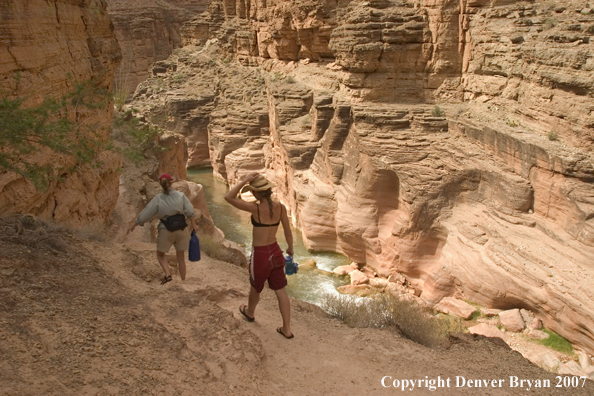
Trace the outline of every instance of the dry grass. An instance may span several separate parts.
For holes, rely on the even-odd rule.
[[[436,317],[426,308],[420,306],[415,302],[384,294],[379,294],[372,298],[359,298],[348,295],[327,295],[322,302],[322,307],[328,314],[341,320],[352,327],[389,328],[395,329],[404,337],[428,347],[438,347],[447,345],[450,332],[459,331],[459,326],[448,317],[442,316]]]

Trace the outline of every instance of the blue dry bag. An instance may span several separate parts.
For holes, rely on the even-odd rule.
[[[191,236],[189,247],[189,261],[193,262],[198,261],[201,259],[200,252],[199,240],[195,232],[196,231],[192,231]]]

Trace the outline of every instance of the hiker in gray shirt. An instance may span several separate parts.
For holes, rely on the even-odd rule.
[[[175,247],[179,271],[182,280],[185,280],[186,273],[185,254],[189,247],[190,236],[190,231],[186,229],[186,217],[190,219],[193,229],[197,232],[198,228],[195,222],[195,213],[194,208],[189,200],[184,193],[171,189],[172,177],[168,174],[162,174],[159,178],[159,182],[163,189],[161,193],[155,196],[141,212],[128,229],[128,233],[132,232],[138,224],[142,226],[156,216],[161,220],[158,226],[157,249],[157,258],[166,275],[160,284],[164,284],[171,281],[172,277],[169,270],[169,266],[164,256],[174,244]]]

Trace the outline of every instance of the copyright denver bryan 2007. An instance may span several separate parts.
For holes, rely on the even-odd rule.
[[[575,376],[556,376],[554,380],[548,379],[522,379],[516,376],[510,376],[506,379],[502,378],[496,379],[487,379],[467,378],[463,376],[445,377],[440,376],[432,378],[426,376],[422,379],[402,379],[389,376],[384,376],[381,380],[382,387],[387,388],[393,388],[402,391],[413,391],[416,389],[423,388],[432,391],[445,388],[515,388],[529,390],[543,388],[579,388],[585,385],[587,378],[584,376],[579,377]]]

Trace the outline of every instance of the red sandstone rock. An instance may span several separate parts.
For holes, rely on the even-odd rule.
[[[333,271],[333,273],[339,276],[341,276],[349,274],[355,270],[349,265],[344,265],[346,266],[342,266],[336,267]]]
[[[499,317],[502,325],[508,330],[514,332],[519,332],[523,331],[525,327],[525,323],[523,319],[519,309],[514,309],[500,312]]]
[[[491,317],[498,316],[501,311],[502,310],[495,309],[481,308],[481,313],[488,317]]]
[[[542,327],[542,321],[538,318],[534,318],[530,325],[530,329],[535,330],[540,330]]]
[[[548,12],[541,3],[427,2],[416,8],[353,4],[341,14],[317,13],[315,23],[331,29],[311,37],[325,38],[335,67],[275,60],[264,57],[295,57],[297,43],[303,18],[298,16],[293,27],[286,24],[286,16],[298,14],[299,6],[277,3],[250,8],[251,23],[232,2],[211,11],[209,17],[193,24],[194,43],[209,42],[191,58],[178,57],[177,70],[196,68],[186,94],[200,96],[192,109],[188,100],[167,107],[166,115],[203,143],[209,134],[209,156],[217,176],[231,180],[249,169],[264,169],[276,182],[280,196],[303,233],[308,249],[340,251],[387,279],[396,269],[429,302],[461,292],[470,300],[489,306],[513,306],[519,301],[542,318],[546,326],[589,348],[594,348],[594,333],[582,330],[594,328],[593,296],[587,292],[594,246],[591,201],[594,168],[592,158],[592,89],[587,54],[592,44],[568,30],[576,10],[554,14],[560,23],[556,29],[543,27]],[[220,67],[209,66],[209,59],[235,59],[279,75],[264,81],[265,88],[254,89],[248,74],[231,64]],[[433,114],[434,104],[414,104],[414,100],[437,100],[445,115]],[[264,106],[238,104],[246,95],[263,99]],[[142,101],[158,97],[156,88],[138,96]],[[173,80],[173,70],[161,75],[164,81]],[[288,72],[297,80],[283,84]],[[371,9],[379,25],[366,14]],[[589,15],[580,24],[594,23]],[[237,169],[245,158],[246,169]],[[451,103],[464,98],[464,105]],[[218,26],[207,25],[219,18]],[[150,112],[159,115],[157,105]]]
[[[495,326],[484,323],[480,323],[480,324],[473,326],[468,329],[470,333],[482,335],[487,337],[500,338],[505,340],[505,334]]]
[[[111,29],[110,21],[103,2],[77,2],[61,0],[49,2],[40,0],[24,1],[8,0],[2,3],[2,44],[0,48],[0,92],[7,93],[11,97],[27,98],[23,107],[37,106],[45,96],[59,99],[75,89],[75,84],[91,80],[111,92],[114,71],[121,58],[119,46]],[[97,152],[94,165],[76,163],[76,159],[40,148],[36,153],[30,153],[28,159],[40,165],[52,164],[63,170],[45,191],[36,190],[28,181],[16,174],[5,172],[0,173],[0,215],[15,213],[29,213],[79,227],[94,221],[103,221],[109,216],[116,204],[118,196],[120,157],[112,151]],[[81,124],[92,126],[100,141],[107,141],[113,112],[111,100],[106,106],[93,110],[82,106],[71,108],[71,117]]]
[[[469,319],[477,310],[477,308],[461,300],[449,297],[444,297],[435,307],[435,309],[442,312],[459,316],[465,319]]]
[[[369,282],[369,278],[362,272],[358,270],[353,270],[353,271],[349,273],[349,275],[351,279],[351,285],[356,286],[368,283]]]

